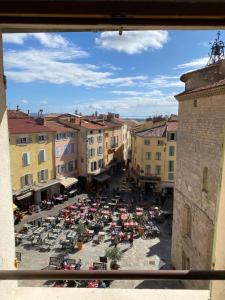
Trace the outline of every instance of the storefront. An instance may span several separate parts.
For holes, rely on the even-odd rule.
[[[59,178],[60,182],[60,192],[63,193],[67,193],[73,190],[76,191],[77,191],[77,187],[78,179],[74,177],[61,177],[63,178]]]
[[[38,184],[34,186],[34,201],[36,205],[38,205],[44,200],[48,200],[52,195],[57,194],[57,196],[60,192],[60,181],[56,179],[52,179],[54,180],[50,180],[44,183],[38,183]]]
[[[13,199],[15,204],[18,208],[18,209],[22,211],[27,211],[33,204],[34,206],[34,194],[32,189],[28,189],[26,190],[21,190],[21,191],[16,193],[13,195]]]

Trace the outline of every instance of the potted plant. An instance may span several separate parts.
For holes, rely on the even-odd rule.
[[[78,236],[77,244],[77,248],[80,250],[82,249],[83,245],[83,238],[86,231],[86,227],[85,224],[81,223],[79,223],[76,228],[76,232]]]
[[[110,248],[106,250],[105,255],[105,256],[111,260],[110,267],[110,268],[114,270],[118,270],[119,269],[119,265],[118,265],[117,261],[121,260],[122,256],[122,252],[117,248]]]

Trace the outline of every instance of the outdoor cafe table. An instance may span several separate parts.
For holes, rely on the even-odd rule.
[[[89,210],[92,212],[96,212],[98,210],[95,208],[90,208]]]
[[[59,196],[54,199],[60,202],[64,201],[64,197],[60,196]]]
[[[112,222],[111,225],[111,227],[115,227],[116,226],[116,222]]]
[[[108,210],[102,210],[102,212],[101,213],[105,215],[109,215],[110,213],[110,211]]]
[[[121,214],[121,219],[124,220],[128,219],[128,214]]]
[[[89,283],[88,281],[88,286],[86,287],[91,288],[98,288],[98,281],[90,281]]]
[[[69,208],[68,209],[74,210],[78,208],[77,207],[76,205],[71,205],[67,207]]]
[[[143,208],[139,207],[137,207],[136,210],[138,212],[143,211]]]
[[[137,210],[136,215],[139,216],[143,215],[143,211],[138,211]]]
[[[45,230],[45,228],[41,227],[39,228],[32,233],[35,235],[41,235]]]

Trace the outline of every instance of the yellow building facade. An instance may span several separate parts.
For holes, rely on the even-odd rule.
[[[158,123],[153,123],[150,128],[139,131],[132,131],[132,146],[131,175],[135,180],[139,187],[144,188],[154,188],[159,191],[163,188],[173,188],[175,178],[176,160],[176,142],[177,138],[176,134],[177,128],[177,121],[166,121]]]
[[[46,200],[53,194],[59,191],[59,183],[55,178],[55,146],[54,148],[55,133],[48,127],[38,123],[33,119],[20,112],[12,116],[9,110],[8,116],[9,130],[10,135],[9,138],[10,151],[11,175],[12,188],[14,197],[14,201],[20,208],[25,209],[34,204],[40,204],[41,200]]]

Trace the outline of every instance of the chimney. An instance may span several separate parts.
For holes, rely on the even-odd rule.
[[[18,104],[16,107],[16,111],[20,111],[19,106]]]
[[[42,112],[43,114],[43,109],[40,109],[38,112],[38,116],[36,120],[39,125],[46,125],[46,120],[44,118]]]
[[[30,110],[28,109],[27,114],[29,117],[30,111]]]

